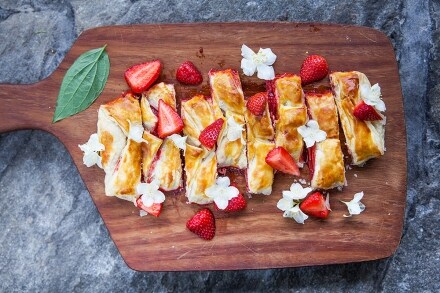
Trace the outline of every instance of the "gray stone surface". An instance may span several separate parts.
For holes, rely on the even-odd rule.
[[[440,197],[438,173],[440,166],[440,80],[439,40],[440,2],[433,0],[372,1],[368,0],[240,1],[126,1],[122,0],[96,1],[24,1],[0,0],[0,83],[33,83],[49,75],[58,65],[78,35],[85,29],[103,25],[137,23],[267,20],[336,22],[369,26],[385,32],[394,45],[399,65],[405,108],[406,125],[408,133],[408,190],[406,218],[401,244],[394,256],[384,260],[352,264],[289,269],[213,272],[141,273],[130,270],[119,255],[68,154],[60,142],[50,135],[39,131],[20,131],[0,135],[0,292],[40,291],[44,292],[75,291],[101,292],[118,291],[195,291],[203,288],[218,291],[290,291],[309,292],[332,291],[369,292],[436,292],[440,291]]]

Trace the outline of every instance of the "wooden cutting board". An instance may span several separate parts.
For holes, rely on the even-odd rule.
[[[400,242],[406,197],[406,136],[400,82],[393,47],[384,33],[369,28],[341,25],[294,23],[200,23],[196,24],[144,25],[115,26],[92,29],[82,33],[56,71],[46,79],[33,85],[0,85],[0,132],[22,129],[40,129],[50,132],[61,140],[71,155],[118,249],[129,267],[142,271],[224,270],[288,267],[374,260],[392,255]],[[276,73],[298,72],[302,61],[309,53],[326,56],[332,71],[357,70],[366,73],[372,84],[379,83],[387,106],[386,143],[387,151],[383,157],[368,162],[363,168],[354,167],[346,173],[348,185],[343,191],[331,191],[330,201],[333,211],[326,221],[308,219],[304,226],[282,217],[282,213],[276,206],[282,191],[288,189],[295,178],[281,174],[276,174],[273,192],[270,196],[255,195],[249,200],[247,210],[231,215],[215,211],[217,231],[213,241],[203,241],[185,228],[186,221],[201,207],[187,204],[183,192],[168,194],[161,217],[157,218],[150,216],[141,218],[132,203],[104,196],[104,172],[97,167],[87,168],[82,164],[82,154],[77,145],[87,141],[90,134],[96,131],[98,106],[116,97],[128,88],[123,77],[124,71],[132,65],[158,58],[163,61],[164,69],[159,80],[176,84],[177,99],[188,98],[197,93],[209,94],[207,72],[212,68],[240,68],[240,48],[243,43],[254,49],[270,47],[278,57],[274,67]],[[63,76],[69,67],[80,54],[106,44],[111,64],[109,79],[102,94],[88,110],[55,124],[51,123],[57,96]],[[175,70],[185,60],[192,60],[204,75],[203,85],[196,87],[180,86],[175,79]],[[356,192],[364,191],[366,210],[359,216],[343,218],[346,208],[339,200],[349,201]],[[264,82],[254,77],[241,76],[245,96],[264,90]],[[237,176],[240,191],[245,191],[244,177]],[[327,79],[320,84],[329,84]]]

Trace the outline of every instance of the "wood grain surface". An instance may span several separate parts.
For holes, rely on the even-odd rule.
[[[0,85],[0,132],[22,129],[41,129],[56,135],[69,151],[118,249],[129,267],[142,271],[168,271],[276,268],[373,260],[390,256],[397,248],[401,235],[406,197],[406,137],[400,81],[393,48],[387,37],[382,33],[370,28],[325,24],[287,23],[201,23],[197,24],[139,25],[105,27],[89,30],[81,34],[57,70],[47,79],[33,85]],[[158,58],[163,62],[164,68],[159,81],[175,83],[178,100],[190,97],[197,93],[209,94],[207,73],[212,68],[240,68],[240,48],[243,43],[254,49],[270,47],[278,57],[275,66],[276,73],[298,72],[302,61],[308,54],[319,54],[326,57],[332,71],[357,70],[366,73],[372,84],[379,83],[387,106],[386,143],[387,152],[379,159],[371,160],[362,168],[354,167],[346,173],[348,184],[342,192],[335,190],[331,191],[330,200],[333,211],[327,220],[308,219],[304,226],[282,217],[282,213],[276,206],[282,191],[289,188],[294,177],[276,173],[273,193],[269,196],[255,195],[249,198],[247,210],[233,215],[215,212],[217,231],[213,241],[204,241],[187,230],[185,223],[201,206],[187,204],[184,192],[168,193],[161,217],[139,217],[138,211],[131,203],[104,195],[104,172],[96,167],[88,168],[84,166],[78,144],[86,142],[90,134],[96,131],[98,106],[116,97],[128,88],[123,77],[124,70],[134,64]],[[109,79],[103,93],[89,109],[55,124],[51,123],[58,92],[64,74],[77,57],[86,51],[106,44],[111,64]],[[185,60],[192,60],[204,75],[204,83],[198,87],[180,86],[175,79],[175,70]],[[339,200],[350,200],[356,192],[364,191],[366,210],[359,216],[344,218],[347,208]],[[241,76],[246,97],[264,89],[264,82],[254,77]],[[235,178],[241,191],[245,191],[244,177],[238,174]],[[307,167],[302,174],[307,177]],[[328,84],[328,79],[320,83]]]

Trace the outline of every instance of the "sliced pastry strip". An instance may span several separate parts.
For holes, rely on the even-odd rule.
[[[173,84],[166,84],[162,82],[151,87],[148,91],[143,93],[142,96],[143,99],[147,99],[149,103],[153,108],[157,110],[158,108],[159,100],[161,99],[175,110],[176,110],[176,95],[175,91],[174,86]]]
[[[304,162],[303,155],[304,143],[302,137],[298,132],[297,128],[307,123],[307,111],[305,103],[304,95],[301,84],[301,78],[296,75],[288,73],[276,77],[268,88],[274,91],[273,93],[268,93],[275,98],[277,113],[273,116],[277,117],[275,123],[276,130],[275,133],[275,143],[277,147],[280,146],[286,149],[295,160],[299,166]]]
[[[105,194],[108,196],[115,196],[126,200],[133,201],[137,198],[136,189],[137,185],[141,182],[141,143],[135,142],[134,140],[128,139],[127,143],[123,150],[120,158],[113,171],[111,172],[107,172],[105,178]]]
[[[127,139],[123,131],[119,125],[115,120],[111,118],[108,112],[101,106],[98,111],[97,133],[99,140],[104,146],[104,150],[99,153],[102,159],[102,164],[103,168],[106,173],[113,172],[118,161],[127,142]]]
[[[210,70],[209,77],[211,89],[213,110],[216,115],[223,114],[226,123],[224,125],[218,141],[217,156],[218,163],[220,167],[235,167],[243,170],[247,166],[246,151],[246,136],[244,112],[245,112],[245,104],[243,92],[239,76],[237,70],[228,69],[224,70]]]
[[[186,196],[190,203],[205,204],[213,202],[213,199],[208,197],[205,193],[206,189],[214,184],[217,177],[217,159],[214,151],[208,151],[205,149],[187,144],[185,152],[185,162],[186,184]]]
[[[255,194],[262,194],[267,195],[271,194],[274,176],[274,169],[266,163],[266,157],[269,152],[275,148],[274,137],[275,133],[270,116],[268,104],[266,101],[264,112],[260,115],[254,115],[247,107],[245,113],[247,132],[247,153],[248,167],[246,171],[246,177],[248,192]]]
[[[184,135],[188,137],[187,139],[188,143],[194,146],[201,146],[199,139],[201,132],[219,118],[223,118],[221,111],[214,111],[211,99],[207,99],[202,95],[196,95],[190,99],[181,101],[181,115],[184,125],[183,131]]]
[[[365,95],[370,92],[371,85],[367,77],[363,73],[355,71],[349,72],[335,72],[329,75],[338,111],[339,116],[346,141],[347,146],[352,158],[352,165],[361,165],[370,159],[383,155],[385,150],[384,140],[385,126],[385,119],[377,121],[363,121],[356,118],[353,114],[354,108],[366,98]]]
[[[148,177],[145,179],[149,182],[156,180],[160,183],[160,188],[165,191],[170,191],[175,190],[182,187],[182,165],[180,153],[180,149],[176,146],[172,140],[168,138],[165,138],[160,148],[156,153],[156,157],[153,161],[149,169]]]
[[[163,140],[146,131],[145,131],[143,135],[144,143],[143,141],[141,145],[142,155],[142,172],[144,179],[148,179],[149,175],[152,170],[151,167],[156,159],[158,159],[158,152],[162,144]]]
[[[339,127],[337,110],[333,95],[329,89],[324,91],[312,91],[306,92],[306,99],[310,118],[317,121],[320,129],[326,132],[328,138],[339,138]]]
[[[142,127],[142,117],[140,105],[138,99],[134,97],[132,93],[127,93],[120,97],[113,100],[106,104],[100,106],[100,110],[105,111],[109,117],[115,121],[121,128],[124,134],[128,137],[130,132],[130,129],[134,127]]]
[[[343,155],[339,138],[339,126],[336,106],[331,91],[325,91],[319,92],[314,91],[310,92],[306,92],[306,97],[310,118],[317,121],[320,130],[325,131],[327,136],[325,140],[317,143],[308,149],[308,162],[311,178],[311,187],[315,189],[330,189],[343,186],[345,182],[345,169]]]

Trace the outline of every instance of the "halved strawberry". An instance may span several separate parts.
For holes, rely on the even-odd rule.
[[[257,116],[262,115],[266,107],[267,96],[267,92],[260,92],[250,97],[247,101],[247,102],[246,106],[251,113]]]
[[[205,208],[196,213],[192,218],[187,221],[186,226],[189,230],[197,235],[203,239],[208,240],[212,240],[215,235],[215,229],[216,231],[215,223],[215,219],[213,213],[207,208]]]
[[[160,99],[158,107],[158,115],[157,132],[160,138],[164,138],[173,134],[178,133],[183,129],[184,125],[182,119],[174,109],[163,101],[164,100]]]
[[[162,203],[155,203],[151,206],[150,207],[146,207],[142,202],[141,195],[136,201],[136,205],[138,208],[143,210],[149,214],[150,214],[156,217],[159,217],[160,214],[162,209],[163,205]]]
[[[126,70],[124,76],[127,83],[130,87],[133,92],[137,93],[141,93],[147,89],[156,81],[159,76],[161,72],[162,65],[160,60],[154,60],[152,61],[135,65]]]
[[[295,161],[291,155],[282,147],[277,147],[270,151],[267,155],[265,159],[266,163],[275,169],[285,173],[297,176],[301,175],[300,174],[299,169]]]
[[[312,147],[308,148],[307,147],[308,155],[308,164],[310,175],[310,179],[312,179],[314,174],[315,160],[316,145],[315,143]]]
[[[309,55],[303,62],[300,69],[300,74],[301,80],[303,85],[318,81],[326,77],[329,71],[328,64],[325,58],[321,56],[317,55]]]
[[[240,192],[237,197],[235,197],[230,200],[229,199],[228,206],[223,210],[219,209],[218,207],[214,202],[215,209],[219,211],[230,212],[236,212],[245,209],[247,205],[247,203],[244,197]]]
[[[176,72],[176,79],[181,83],[191,85],[197,85],[203,82],[203,78],[201,73],[191,61],[186,61],[180,65]]]
[[[363,101],[362,101],[354,108],[353,115],[357,118],[364,121],[371,121],[382,120],[381,116],[376,110],[373,106],[367,104]]]
[[[324,219],[328,217],[330,210],[326,207],[325,200],[324,196],[319,192],[315,192],[307,196],[300,204],[300,209],[306,214],[310,216],[316,217]]]
[[[218,119],[208,126],[200,133],[199,140],[201,144],[210,149],[212,149],[215,145],[222,128],[224,121],[222,118]]]

